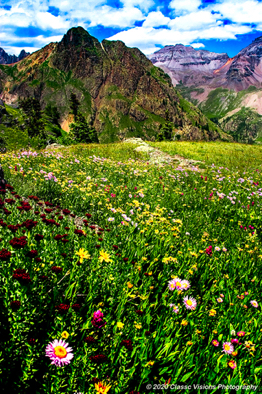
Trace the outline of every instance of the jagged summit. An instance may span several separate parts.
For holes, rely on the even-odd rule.
[[[18,56],[14,55],[11,55],[7,54],[3,48],[0,48],[0,64],[11,64],[16,63],[21,60],[28,56],[30,54],[29,52],[25,52],[25,50],[21,50],[20,54]]]
[[[39,99],[43,108],[49,103],[57,106],[61,116],[61,126],[69,132],[69,123],[73,121],[70,115],[69,100],[71,92],[76,95],[81,104],[81,111],[90,124],[97,130],[100,142],[109,142],[128,137],[143,137],[147,139],[158,135],[161,125],[166,123],[166,111],[177,132],[181,132],[181,139],[204,139],[211,140],[223,138],[227,139],[218,126],[209,121],[200,111],[185,101],[175,90],[168,75],[158,68],[153,66],[149,59],[137,48],[128,48],[123,42],[105,40],[101,43],[80,26],[68,30],[59,43],[51,43],[28,57],[17,64],[11,74],[9,67],[0,66],[0,97],[10,103],[16,102],[19,97],[35,97]]]

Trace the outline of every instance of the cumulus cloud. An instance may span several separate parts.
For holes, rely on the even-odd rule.
[[[201,40],[215,39],[220,40],[236,39],[236,35],[249,33],[253,30],[262,30],[262,3],[258,0],[218,0],[214,3],[201,0],[149,0],[90,0],[86,1],[78,0],[9,0],[10,9],[0,8],[1,31],[0,36],[0,46],[4,48],[14,48],[14,52],[21,46],[37,49],[59,37],[59,41],[69,28],[76,26],[81,26],[91,31],[103,26],[107,32],[105,38],[112,40],[122,40],[127,46],[137,47],[147,54],[151,53],[165,45],[173,45],[180,43],[198,48],[205,47]]]

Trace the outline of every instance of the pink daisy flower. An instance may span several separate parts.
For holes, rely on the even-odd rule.
[[[217,301],[218,303],[222,303],[223,301],[223,299],[222,298],[218,298]]]
[[[182,280],[179,278],[175,278],[174,281],[175,285],[177,290],[181,290],[182,288]]]
[[[220,294],[220,297],[224,298],[224,294]]]
[[[177,306],[173,304],[168,305],[172,308],[173,312],[177,314],[179,311],[179,310],[178,306]]]
[[[177,288],[176,287],[174,280],[171,280],[171,282],[170,280],[168,284],[169,290],[173,291]]]
[[[253,307],[257,308],[258,306],[258,304],[256,300],[251,300],[250,302]]]
[[[227,354],[233,354],[231,353],[235,350],[234,349],[233,345],[229,342],[225,342],[224,344],[223,342],[223,352]]]
[[[64,341],[60,339],[61,340],[55,340],[52,342],[50,342],[46,348],[46,356],[48,357],[53,361],[50,363],[60,367],[64,365],[68,365],[71,361],[71,360],[74,356],[72,352],[72,348]]]
[[[185,297],[183,300],[184,303],[187,309],[194,310],[195,310],[196,306],[197,306],[197,302],[194,298],[190,297]]]
[[[182,280],[181,283],[181,290],[188,290],[190,288],[190,284],[189,281],[185,280]]]
[[[220,346],[219,345],[219,344],[218,340],[212,340],[212,344],[216,347]]]

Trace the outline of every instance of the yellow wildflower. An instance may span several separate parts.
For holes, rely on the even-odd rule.
[[[217,312],[216,311],[215,309],[211,309],[209,312],[209,316],[215,316]]]
[[[84,248],[80,248],[78,252],[76,252],[76,255],[79,255],[80,259],[80,263],[84,262],[83,261],[83,259],[89,259],[91,257],[88,252],[89,251],[85,251]]]
[[[63,331],[61,335],[63,339],[64,337],[66,340],[69,336],[69,333],[67,331]]]
[[[100,251],[99,261],[101,262],[105,261],[106,262],[112,262],[111,258],[110,260],[110,255],[106,252],[103,250]]]
[[[141,329],[142,327],[142,325],[140,324],[135,324],[135,326],[137,329]]]
[[[120,330],[121,329],[124,327],[124,324],[121,322],[117,322],[117,326]]]
[[[188,325],[188,322],[186,320],[182,320],[181,325],[186,326]]]
[[[97,393],[102,394],[106,394],[110,390],[111,386],[106,385],[106,383],[99,381],[101,382],[95,383],[95,388]]]

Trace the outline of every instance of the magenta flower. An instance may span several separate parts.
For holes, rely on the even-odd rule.
[[[194,310],[195,310],[196,306],[197,306],[197,302],[194,298],[190,297],[185,297],[183,300],[184,303],[187,309]]]
[[[234,344],[239,344],[239,340],[235,338],[236,339],[231,339],[231,343]]]
[[[239,331],[238,333],[237,331],[237,336],[240,337],[244,337],[245,336],[245,332],[243,331]]]
[[[212,344],[216,347],[220,346],[219,345],[219,344],[218,340],[212,340]]]
[[[233,354],[231,353],[235,350],[234,349],[233,345],[229,342],[225,342],[224,344],[223,342],[223,352],[227,354]]]
[[[98,311],[94,312],[92,321],[91,322],[94,327],[99,329],[103,327],[108,323],[106,322],[104,322],[103,319],[103,314],[100,310],[96,310]]]
[[[52,342],[50,342],[46,348],[46,356],[50,358],[53,361],[50,363],[60,367],[64,365],[68,365],[73,357],[72,349],[65,341],[61,340],[55,340]]]

